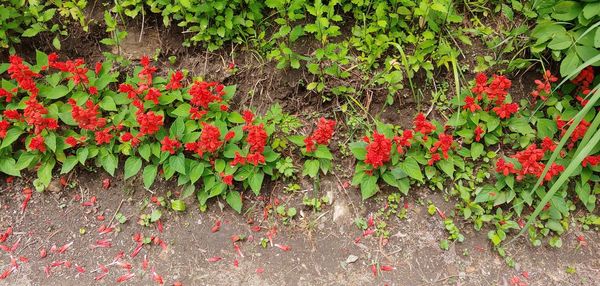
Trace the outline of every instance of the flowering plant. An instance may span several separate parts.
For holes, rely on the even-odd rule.
[[[90,70],[82,59],[61,61],[56,53],[48,55],[38,52],[36,65],[29,65],[16,55],[11,55],[9,64],[0,65],[0,73],[8,73],[9,80],[3,80],[0,90],[0,140],[0,172],[19,177],[21,170],[36,169],[39,177],[33,182],[39,191],[49,186],[56,163],[61,165],[61,173],[68,173],[76,166],[92,162],[114,176],[120,159],[124,159],[124,179],[131,178],[141,171],[145,188],[150,188],[158,175],[167,180],[177,175],[179,185],[185,185],[184,197],[195,193],[197,181],[202,183],[196,194],[202,207],[210,197],[221,196],[237,211],[241,211],[242,199],[235,186],[251,189],[255,194],[259,193],[266,175],[273,176],[275,163],[281,156],[269,146],[270,135],[276,127],[247,109],[240,113],[229,109],[229,103],[235,92],[235,86],[224,86],[215,82],[194,81],[188,84],[184,72],[170,72],[166,78],[157,75],[158,69],[144,56],[131,75],[123,82],[118,81],[119,73],[114,71],[110,62],[97,63]]]
[[[331,170],[332,164],[333,156],[328,147],[329,144],[334,134],[336,123],[334,120],[328,120],[322,117],[321,117],[317,123],[316,129],[309,136],[293,135],[288,137],[293,143],[301,147],[301,151],[304,156],[309,158],[311,158],[305,161],[302,174],[314,178],[319,174],[320,169],[325,175]]]

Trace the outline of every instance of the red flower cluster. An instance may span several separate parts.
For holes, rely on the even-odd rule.
[[[592,166],[596,166],[600,164],[600,155],[591,155],[584,158],[584,159],[581,164],[582,164],[583,167]]]
[[[546,96],[550,94],[551,88],[551,83],[558,81],[558,78],[551,74],[550,70],[546,70],[543,77],[543,81],[541,80],[535,80],[534,82],[536,85],[536,90],[531,93],[532,97],[536,100],[539,96],[542,100],[546,100],[547,98]]]
[[[141,81],[142,82],[137,85],[144,86],[146,87],[144,89],[148,88],[147,87],[152,85],[153,74],[157,71],[156,67],[150,65],[150,60],[148,56],[142,56],[140,60],[140,64],[142,65],[142,70],[138,73],[138,77]]]
[[[545,167],[545,164],[541,162],[547,150],[537,148],[537,144],[532,144],[523,150],[510,157],[518,160],[521,166],[520,170],[515,169],[513,164],[506,164],[503,159],[498,160],[496,164],[496,171],[505,175],[511,174],[515,174],[518,181],[520,181],[527,175],[532,175],[538,178],[540,177]],[[555,176],[564,171],[564,166],[555,163],[554,162],[544,177],[544,181],[550,181]]]
[[[363,138],[365,142],[369,143],[366,147],[367,154],[364,162],[371,165],[373,169],[383,166],[383,164],[390,160],[390,156],[392,144],[391,140],[386,138],[383,134],[379,134],[376,130],[373,134],[373,142],[367,137]]]
[[[233,185],[233,175],[227,175],[224,173],[220,173],[220,176],[224,184],[231,186]]]
[[[502,104],[499,106],[493,108],[493,111],[497,114],[499,118],[503,119],[507,119],[511,117],[511,115],[517,113],[519,109],[519,107],[517,103],[508,103],[506,104]]]
[[[246,157],[246,161],[254,165],[263,164],[265,163],[265,159],[263,154],[267,139],[267,134],[264,128],[264,124],[258,125],[247,125],[242,128],[248,132],[246,140],[250,147],[249,153]]]
[[[56,130],[58,127],[58,120],[51,118],[42,117],[48,113],[47,109],[41,104],[37,100],[33,95],[30,99],[25,102],[26,106],[24,110],[23,115],[27,124],[34,127],[34,134],[39,134],[45,129],[52,130]]]
[[[412,146],[410,141],[414,136],[413,131],[411,130],[404,130],[401,136],[396,136],[394,137],[394,141],[396,144],[396,148],[398,153],[401,154],[404,152],[403,147],[408,147]]]
[[[16,80],[20,88],[29,92],[32,99],[37,97],[39,91],[34,80],[34,78],[42,76],[39,74],[34,72],[27,66],[23,62],[22,58],[16,55],[11,55],[9,58],[9,66],[8,71],[10,78]],[[9,98],[6,94],[3,96],[7,96],[7,102],[10,102]],[[16,93],[16,90],[12,91]]]
[[[182,72],[180,71],[174,72],[176,73],[171,74],[170,81],[165,87],[166,90],[176,90],[182,87],[181,81],[184,79],[184,76]]]
[[[161,95],[160,91],[158,89],[154,88],[149,88],[147,93],[145,97],[143,98],[146,100],[152,101],[155,105],[158,105],[158,99]]]
[[[193,151],[201,157],[207,152],[210,153],[214,153],[222,146],[224,142],[219,140],[221,135],[220,130],[216,127],[212,125],[202,121],[203,128],[200,136],[199,141],[195,142],[187,143],[184,148],[188,151]]]
[[[418,113],[413,122],[415,127],[414,129],[416,133],[421,133],[423,136],[423,140],[427,141],[427,135],[431,133],[436,129],[434,125],[426,119],[425,115],[422,113]]]
[[[62,62],[58,61],[59,56],[55,53],[51,53],[53,54],[48,55],[49,67],[60,70],[60,71],[72,74],[66,79],[72,80],[75,85],[82,83],[87,85],[90,82],[86,74],[88,69],[84,67],[85,63],[83,59],[69,60]]]
[[[2,88],[0,88],[0,98],[5,97],[5,101],[7,102],[11,102],[13,94]]]
[[[138,110],[136,114],[136,119],[140,127],[140,134],[137,135],[140,137],[146,135],[151,135],[157,132],[163,124],[163,115],[156,115],[153,111],[149,111],[145,113]]]
[[[512,84],[510,80],[504,76],[492,75],[492,81],[487,87],[485,91],[487,95],[488,100],[494,101],[496,105],[502,104],[505,100],[507,94]]]
[[[173,154],[177,151],[175,150],[181,147],[181,143],[175,139],[172,139],[167,136],[165,136],[161,142],[161,151],[166,152],[170,152],[168,153]]]
[[[588,66],[580,72],[580,74],[572,80],[573,83],[579,86],[579,91],[584,95],[582,96],[587,96],[591,91],[590,87],[594,80],[595,74],[594,76],[594,71],[592,66]],[[583,107],[587,104],[588,100],[585,100],[584,97],[577,95],[576,98],[580,103]]]
[[[120,138],[122,142],[131,142],[131,146],[135,147],[136,146],[140,143],[140,139],[138,137],[134,137],[130,132],[124,132],[126,133],[122,134]]]
[[[541,146],[545,153],[547,151],[553,152],[556,148],[556,145],[554,141],[550,138],[549,137],[545,137],[542,141]]]
[[[78,106],[76,102],[72,98],[67,101],[72,107],[72,111],[71,113],[73,118],[78,124],[80,128],[93,131],[99,128],[103,128],[106,124],[106,119],[97,117],[99,113],[99,106],[94,104],[92,100],[87,100],[85,105],[85,109]]]
[[[481,106],[477,104],[475,98],[474,98],[470,96],[466,96],[464,102],[465,100],[465,104],[463,107],[464,110],[469,110],[470,112],[474,112],[478,110],[481,110]]]
[[[44,137],[40,136],[42,135],[37,135],[37,136],[32,138],[29,145],[29,149],[33,151],[34,150],[38,150],[43,153],[44,151],[45,153],[46,149]]]
[[[328,145],[333,135],[335,129],[336,121],[332,120],[328,120],[322,117],[321,117],[317,125],[317,129],[309,136],[306,137],[304,141],[306,145],[306,152],[313,152],[316,148],[315,144]]]
[[[566,146],[570,149],[572,149],[577,141],[583,138],[587,130],[590,125],[590,123],[585,120],[582,119],[571,135],[569,144]],[[562,135],[563,137],[566,132],[566,125],[571,123],[560,119],[560,117],[557,117],[556,122],[557,120],[557,126],[561,131],[561,137]]]
[[[9,122],[5,120],[0,120],[0,139],[1,139],[5,138],[9,127],[10,127],[10,122]]]
[[[202,82],[196,81],[192,86],[189,91],[189,93],[192,97],[190,102],[193,106],[198,107],[205,109],[208,108],[208,105],[213,102],[221,102],[224,94],[224,86],[216,82]]]
[[[95,140],[97,145],[107,144],[110,143],[111,139],[113,138],[113,134],[109,133],[111,132],[111,128],[105,128],[104,130],[96,131],[95,134]]]
[[[481,137],[485,132],[478,124],[475,130],[474,129],[475,141],[478,142],[481,140]]]
[[[78,139],[72,136],[70,136],[65,139],[65,143],[69,144],[71,147],[75,147],[76,146],[80,143],[84,142],[87,138],[84,136],[82,136]]]
[[[441,150],[444,158],[448,160],[448,153],[452,146],[453,140],[453,138],[451,134],[441,133],[438,137],[438,141],[434,143],[432,147],[430,148],[430,152],[433,153],[438,152],[436,151]]]

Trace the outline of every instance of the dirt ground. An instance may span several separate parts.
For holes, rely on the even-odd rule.
[[[321,192],[333,200],[317,212],[303,206],[298,200],[308,188],[290,195],[275,187],[261,197],[246,198],[243,215],[235,213],[221,201],[213,201],[206,212],[200,212],[195,206],[193,197],[186,200],[188,211],[175,213],[152,204],[142,210],[143,202],[154,195],[135,182],[124,184],[120,179],[112,179],[109,190],[102,187],[106,174],[79,171],[68,184],[73,187],[60,188],[55,192],[35,193],[22,214],[21,208],[24,197],[21,191],[26,181],[19,178],[10,184],[2,183],[0,195],[0,234],[12,226],[13,233],[3,244],[10,248],[18,242],[13,252],[0,252],[1,271],[11,268],[11,256],[17,260],[18,267],[1,285],[114,285],[129,265],[135,276],[121,283],[125,285],[154,285],[152,270],[163,277],[166,286],[179,282],[183,285],[597,285],[600,280],[600,235],[594,231],[582,231],[576,224],[564,235],[562,248],[533,247],[521,240],[507,246],[507,251],[517,264],[512,269],[491,248],[484,231],[475,232],[470,224],[457,224],[466,238],[465,242],[451,244],[448,252],[439,249],[439,241],[447,237],[442,218],[429,215],[423,201],[431,200],[444,212],[451,213],[453,202],[445,202],[442,194],[419,190],[406,199],[407,219],[401,220],[394,217],[385,219],[390,236],[387,241],[371,235],[366,236],[353,224],[356,217],[366,218],[384,206],[385,194],[363,205],[355,188],[344,189],[344,183],[328,177],[323,180]],[[299,209],[297,218],[288,223],[272,212],[265,217],[264,206],[275,201]],[[161,209],[163,230],[159,231],[156,223],[149,227],[137,224],[140,214],[149,213],[154,209]],[[155,236],[165,243],[164,248],[153,243],[144,246],[134,258],[130,257],[137,245],[133,238],[137,232],[146,237]],[[160,182],[153,190],[157,196],[181,191],[173,182]],[[116,227],[110,234],[99,234],[99,227],[110,224]],[[392,269],[374,274],[370,267],[375,263]],[[128,219],[123,224],[111,219],[117,211]],[[108,268],[107,275],[98,281],[94,279],[102,273],[100,263]],[[97,240],[107,240],[111,243],[110,247],[97,247]],[[588,245],[580,246],[577,237],[583,235]],[[231,237],[236,235],[246,239],[233,243]],[[92,206],[83,206],[93,198],[97,198]],[[217,221],[221,222],[220,230],[213,232]],[[79,273],[76,266],[84,267],[85,272]],[[70,245],[65,251],[60,253],[61,246]],[[266,239],[266,249],[261,244],[261,239]],[[40,252],[45,251],[48,255],[42,259]],[[125,256],[115,260],[120,251]],[[45,268],[57,264],[46,273]],[[144,260],[149,263],[144,271]]]

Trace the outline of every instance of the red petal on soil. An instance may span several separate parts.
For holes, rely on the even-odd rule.
[[[51,267],[48,265],[44,267],[44,271],[46,275],[47,278],[50,277],[51,273]]]
[[[143,246],[143,244],[142,243],[138,243],[138,244],[134,250],[130,255],[131,258],[135,258],[139,252],[140,252]]]
[[[374,226],[374,219],[372,214],[370,214],[368,218],[368,226],[369,228]]]
[[[25,194],[25,198],[23,202],[22,203],[21,207],[21,211],[23,214],[30,200],[32,195],[30,194]]]
[[[68,268],[70,268],[72,265],[73,264],[69,261],[65,261],[63,265]]]
[[[144,258],[142,264],[142,268],[143,270],[147,270],[149,263],[148,258],[147,260],[147,255],[144,255]]]
[[[374,263],[372,266],[371,264],[371,270],[374,276],[377,276],[377,267]]]
[[[99,215],[96,217],[98,221],[104,221],[105,219],[106,218],[102,215]]]
[[[73,243],[73,241],[64,245],[55,251],[58,253],[64,253]]]
[[[223,259],[221,258],[223,257],[214,256],[215,257],[208,258],[207,261],[213,263],[213,262],[217,262]]]
[[[183,286],[183,284],[181,282],[177,281],[173,283],[173,286]]]
[[[438,214],[440,217],[440,218],[445,219],[446,219],[446,217],[445,213],[438,208],[436,206],[436,210]]]
[[[108,227],[103,224],[98,230],[99,234],[106,234],[111,233],[114,229],[114,227]]]
[[[259,232],[261,231],[261,227],[257,225],[255,225],[251,227],[251,230],[254,232]]]
[[[374,229],[368,229],[363,232],[363,237],[369,236],[370,235],[376,232],[375,231]]]
[[[391,271],[395,270],[395,267],[386,265],[382,265],[384,266],[380,266],[380,269],[383,271]]]
[[[28,261],[29,263],[29,259],[26,257],[20,256],[19,259],[19,261],[27,263]]]
[[[76,271],[80,273],[84,273],[86,272],[85,268],[81,267],[83,266],[75,265],[75,267]]]
[[[264,268],[257,268],[256,271],[257,274],[265,273],[263,272],[265,271]]]
[[[139,233],[135,233],[133,237],[133,239],[134,241],[139,243],[140,241],[141,243],[143,236],[142,238],[142,234],[138,232]]]
[[[43,247],[40,251],[40,258],[45,258],[47,256],[47,252]]]
[[[219,220],[217,220],[214,225],[211,229],[211,232],[214,233],[220,230],[221,225],[221,221]]]
[[[154,281],[161,285],[164,284],[163,278],[158,274],[155,271],[153,267],[152,272],[152,277]]]
[[[120,251],[115,257],[114,259],[115,261],[119,260],[125,256],[124,251]]]
[[[238,268],[237,267],[239,266],[239,262],[236,258],[233,262],[234,267]]]
[[[10,249],[10,252],[14,252],[18,247],[20,243],[20,239],[21,241],[20,237],[19,240],[14,243]]]
[[[4,242],[12,233],[13,231],[12,232],[12,227],[8,227],[6,231],[5,230],[4,234],[0,235],[0,243]]]
[[[101,264],[99,264],[99,266],[100,270],[104,273],[108,273],[109,271],[109,270],[105,265]]]
[[[67,185],[68,183],[67,177],[65,176],[61,176],[59,180],[60,183],[63,187]]]
[[[125,274],[117,278],[116,282],[119,283],[124,282],[130,279],[136,275],[133,273],[128,273],[126,274]]]
[[[159,219],[157,222],[157,230],[160,232],[158,233],[162,233],[163,231],[163,225],[161,221]]]
[[[242,254],[241,249],[239,245],[234,243],[234,248],[237,253],[240,257],[244,257],[243,252]]]
[[[109,178],[107,178],[103,180],[102,182],[102,186],[105,190],[106,189],[110,188],[111,182]]]
[[[276,247],[284,251],[288,251],[291,250],[291,247],[287,245],[285,245],[275,244]]]
[[[93,279],[97,281],[99,280],[102,280],[104,277],[108,275],[108,273],[106,272],[101,274],[100,274]]]
[[[50,266],[52,268],[60,266],[64,264],[66,262],[64,261],[53,261]]]
[[[133,266],[129,263],[125,262],[120,262],[120,261],[116,263],[116,265],[128,271],[128,272],[131,271],[132,267]]]
[[[103,239],[101,240],[97,240],[95,245],[92,245],[91,247],[92,249],[97,248],[108,248],[112,247],[112,242],[111,244],[112,239]]]
[[[0,245],[0,249],[6,252],[10,252],[10,247],[9,247],[5,245]]]
[[[527,271],[523,271],[521,275],[525,278],[528,279],[529,279],[529,273]]]

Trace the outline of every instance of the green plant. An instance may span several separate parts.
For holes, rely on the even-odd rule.
[[[538,15],[536,26],[531,32],[531,37],[534,42],[531,47],[531,51],[535,54],[548,51],[554,60],[561,62],[560,67],[560,72],[561,76],[566,77],[574,70],[583,63],[600,55],[600,3],[593,1],[574,1],[553,0],[549,1],[536,1],[533,7]],[[600,65],[600,60],[595,59],[589,63],[595,66]]]

